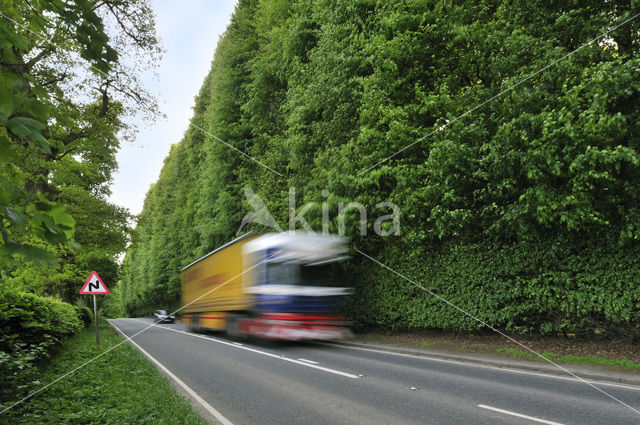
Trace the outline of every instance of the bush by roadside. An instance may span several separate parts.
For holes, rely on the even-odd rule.
[[[93,314],[90,308],[83,306],[76,306],[78,305],[74,306],[75,309],[79,319],[84,323],[84,326],[87,326],[91,324],[93,320]]]
[[[0,402],[5,402],[16,398],[25,393],[28,387],[32,386],[37,376],[37,363],[49,357],[53,349],[64,340],[84,327],[92,318],[91,312],[86,308],[74,306],[56,299],[10,289],[1,289],[0,294]]]

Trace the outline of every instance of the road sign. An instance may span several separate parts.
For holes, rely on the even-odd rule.
[[[110,292],[99,276],[96,271],[92,271],[89,277],[81,289],[79,294],[86,295],[91,295],[110,294]]]
[[[98,321],[97,303],[95,295],[110,294],[110,292],[99,276],[96,271],[92,271],[89,277],[84,284],[80,291],[80,294],[85,295],[93,295],[94,315],[95,322],[96,340],[96,344],[99,344]]]

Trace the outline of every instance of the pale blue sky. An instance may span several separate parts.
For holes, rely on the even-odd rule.
[[[166,51],[157,71],[160,81],[153,80],[150,75],[145,80],[145,86],[153,93],[157,95],[161,110],[168,117],[158,121],[150,126],[142,127],[134,143],[123,143],[117,157],[119,169],[114,177],[110,202],[126,207],[134,214],[140,214],[146,193],[151,184],[157,180],[165,158],[172,144],[177,143],[181,140],[189,124],[195,97],[199,90],[210,67],[219,38],[228,25],[237,0],[152,0],[156,18],[157,32]]]

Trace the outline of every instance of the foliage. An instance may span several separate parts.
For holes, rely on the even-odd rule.
[[[385,252],[379,260],[425,288],[468,312],[476,318],[495,327],[516,333],[533,333],[552,334],[600,328],[609,336],[622,335],[640,337],[637,320],[640,297],[640,289],[636,283],[640,277],[640,268],[635,260],[640,253],[639,247],[621,249],[611,253],[602,253],[602,246],[615,246],[615,241],[550,239],[546,240],[510,244],[481,242],[465,245],[449,243],[416,253],[414,258],[403,258],[397,254],[408,249],[400,247]],[[471,331],[488,330],[481,323],[399,277],[385,275],[365,261],[356,261],[349,278],[356,290],[357,302],[352,303],[352,315],[358,318],[362,328],[380,325],[394,329],[434,328]]]
[[[69,376],[30,400],[8,411],[4,416],[12,424],[96,424],[100,423],[119,424],[148,423],[161,424],[199,424],[204,423],[186,400],[177,394],[169,381],[136,349],[125,343]],[[97,347],[93,329],[86,329],[64,343],[56,357],[42,367],[39,383],[32,385],[29,390],[35,390],[102,353],[122,340],[105,321],[100,321],[101,344]]]
[[[82,328],[86,323],[87,313],[90,323],[91,313],[84,310],[50,297],[44,297],[29,293],[3,288],[0,292],[0,401],[6,401],[24,392],[37,375],[36,363],[49,357],[52,351],[65,339]]]
[[[110,294],[106,297],[102,303],[101,310],[100,310],[103,315],[108,318],[116,318],[123,317],[124,313],[122,309],[122,300],[121,285],[119,281],[116,285],[109,287]]]
[[[90,325],[93,321],[93,314],[90,308],[89,308],[85,306],[80,306],[74,305],[75,310],[78,317],[84,325],[85,326],[86,326]]]
[[[281,227],[287,228],[289,187],[295,187],[298,209],[307,202],[327,202],[332,213],[331,231],[337,231],[336,212],[339,203],[361,202],[371,213],[379,202],[394,202],[401,210],[401,235],[383,238],[371,234],[373,219],[368,222],[369,236],[360,237],[355,219],[347,227],[353,245],[486,322],[510,331],[545,333],[565,329],[599,327],[638,334],[640,314],[638,248],[640,233],[640,108],[638,20],[633,20],[588,45],[609,28],[633,16],[638,2],[555,2],[315,0],[240,0],[197,98],[192,123],[208,131],[215,139],[192,126],[172,149],[157,182],[150,188],[122,267],[122,302],[127,314],[142,314],[179,301],[180,269],[208,251],[232,239],[245,213],[252,210],[244,201],[246,186],[261,197]],[[345,279],[357,290],[352,306],[353,319],[361,326],[478,330],[479,322],[356,253],[345,269]],[[283,178],[239,154],[215,138],[219,138],[282,174]],[[307,212],[306,219],[319,232],[322,214],[318,207]]]
[[[30,3],[10,0],[1,0],[0,34],[0,198],[0,277],[15,287],[44,294],[54,294],[72,302],[77,296],[74,286],[93,269],[98,269],[105,279],[115,282],[117,273],[116,257],[126,247],[130,216],[127,211],[107,202],[108,186],[116,166],[115,154],[121,142],[133,134],[130,118],[136,110],[145,111],[150,118],[158,115],[154,99],[141,88],[136,75],[121,59],[131,54],[142,64],[153,64],[159,53],[151,11],[145,0],[90,2],[64,2],[60,0]]]
[[[91,320],[91,313],[84,307],[76,307],[45,295],[73,302],[78,296],[78,286],[93,269],[99,270],[104,280],[115,282],[117,275],[116,257],[127,244],[130,215],[126,210],[107,203],[108,186],[116,166],[115,155],[120,143],[134,129],[126,122],[135,108],[147,111],[150,118],[157,115],[156,103],[139,85],[136,75],[119,60],[131,49],[143,61],[149,55],[151,63],[158,52],[150,9],[144,0],[67,2],[59,0],[31,2],[0,0],[0,182],[0,341],[1,399],[22,393],[38,362],[50,355],[52,349]]]

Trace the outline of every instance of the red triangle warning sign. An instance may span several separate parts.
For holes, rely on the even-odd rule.
[[[89,277],[84,284],[80,291],[80,294],[85,295],[89,295],[110,294],[110,292],[99,276],[96,271],[92,271]]]

